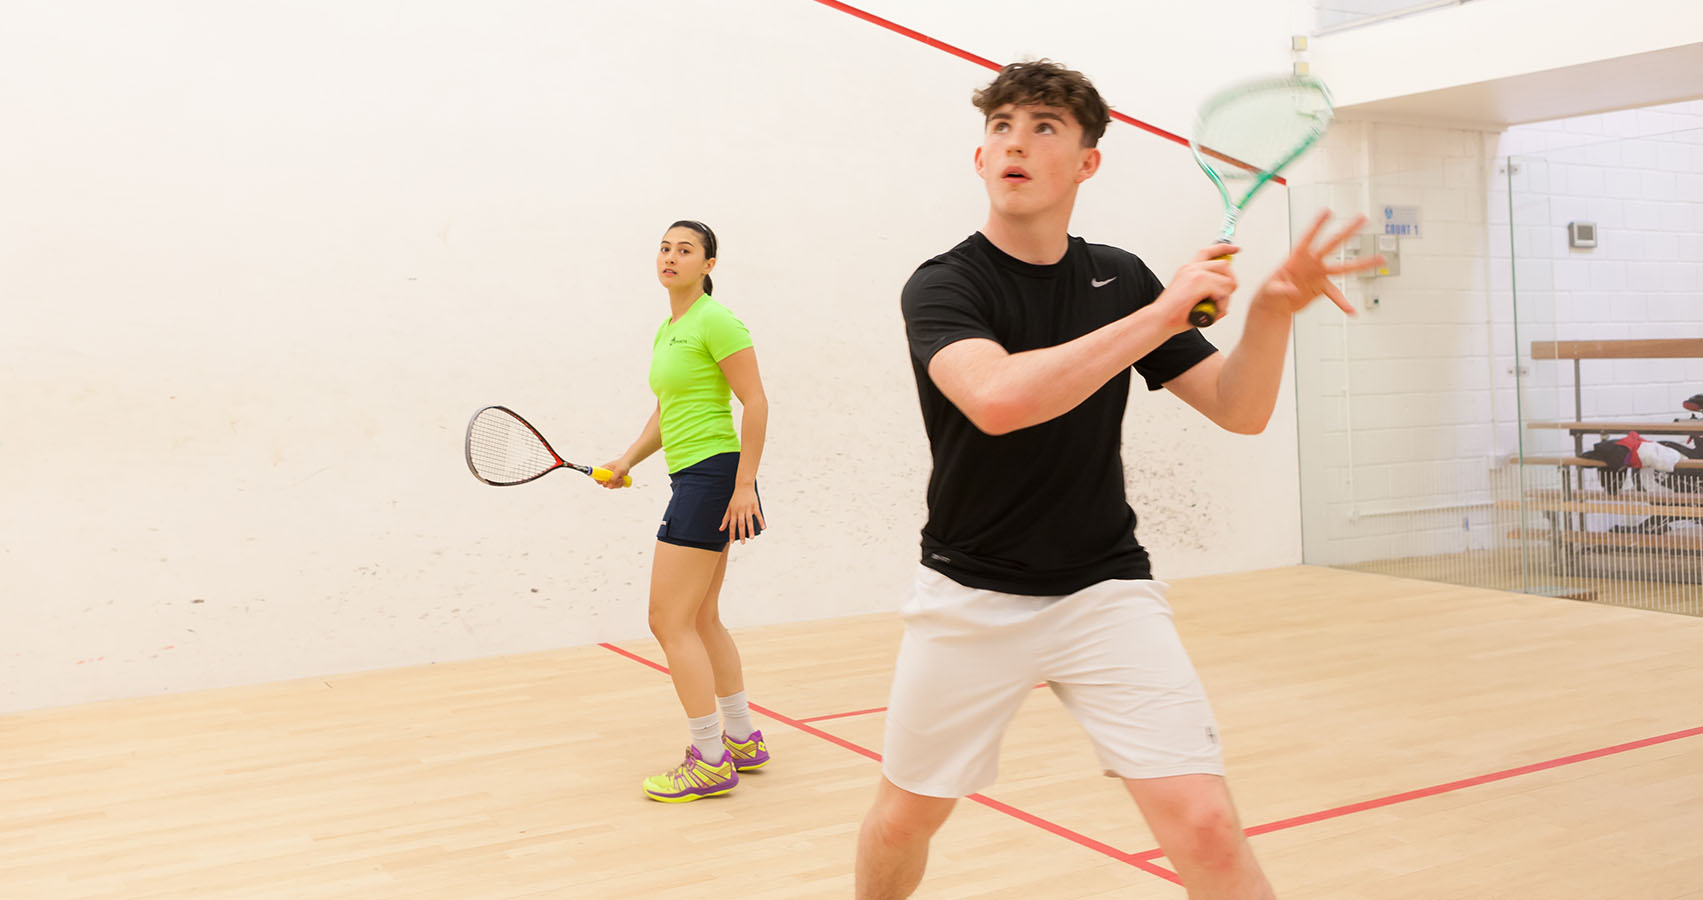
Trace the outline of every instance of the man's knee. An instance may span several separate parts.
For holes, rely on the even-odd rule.
[[[1148,780],[1126,780],[1126,784],[1170,856],[1210,867],[1233,866],[1243,854],[1245,839],[1231,798],[1221,776],[1187,775]]]
[[[899,789],[883,778],[876,801],[865,821],[873,836],[886,846],[901,846],[919,841],[927,841],[944,823],[956,803],[955,799],[923,796]]]
[[[1178,809],[1172,830],[1175,847],[1166,849],[1174,856],[1186,856],[1196,865],[1214,868],[1233,867],[1241,856],[1245,838],[1235,811],[1226,798],[1216,797],[1200,797],[1184,804]]]

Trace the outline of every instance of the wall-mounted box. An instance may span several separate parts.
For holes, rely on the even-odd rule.
[[[1384,258],[1384,262],[1376,268],[1361,271],[1357,274],[1362,278],[1370,278],[1400,275],[1401,264],[1400,238],[1395,235],[1373,233],[1360,235],[1357,241],[1350,242],[1348,255],[1356,259],[1362,259],[1381,254]]]

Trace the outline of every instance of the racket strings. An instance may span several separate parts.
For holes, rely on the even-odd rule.
[[[529,427],[502,410],[488,409],[480,412],[469,427],[467,440],[468,458],[477,474],[488,482],[503,483],[524,481],[547,472],[556,465],[555,457],[542,440]]]
[[[1272,175],[1319,138],[1328,127],[1334,115],[1329,97],[1322,85],[1308,80],[1286,78],[1223,94],[1210,101],[1202,111],[1196,129],[1195,143],[1202,163],[1227,180],[1260,179]]]

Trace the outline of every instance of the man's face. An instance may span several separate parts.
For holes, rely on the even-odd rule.
[[[974,156],[977,172],[984,182],[994,209],[1008,216],[1024,217],[1055,208],[1060,202],[1073,197],[1075,186],[1090,177],[1098,166],[1099,150],[1082,146],[1083,130],[1068,110],[1058,107],[1008,104],[995,110],[987,119],[984,140]]]

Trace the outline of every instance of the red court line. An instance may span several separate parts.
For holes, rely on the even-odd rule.
[[[872,714],[883,712],[888,708],[885,707],[875,708],[830,714],[808,717],[797,720],[806,723]]]
[[[852,751],[877,762],[881,760],[880,754],[847,740],[776,712],[751,702],[750,707],[758,712],[792,727]]]
[[[1443,794],[1537,772],[1592,760],[1687,738],[1703,735],[1703,726],[1580,753],[1478,776],[1281,820],[1245,829],[1250,837],[1315,823],[1352,814]],[[1162,851],[1155,849],[1132,855],[1138,859],[1153,859],[1164,856]]]
[[[610,643],[600,641],[599,646],[647,666],[666,675],[670,673],[666,667]]]
[[[819,4],[835,9],[981,66],[996,71],[1000,69],[1001,65],[985,58],[899,24],[836,0],[814,0]],[[1112,118],[1187,147],[1189,141],[1185,138],[1112,109],[1110,113]]]
[[[991,70],[998,71],[1001,65],[985,58],[865,11],[836,0],[814,0],[820,4],[843,12],[968,61],[975,63]]]
[[[1703,736],[1703,725],[1649,738],[1642,739],[1468,778],[1263,824],[1245,830],[1250,837],[1298,827],[1348,815],[1440,795],[1533,773],[1589,761],[1688,738]],[[968,798],[1118,860],[1173,881],[1177,880],[1174,874],[1149,862],[1165,855],[1159,848],[1136,853],[1128,853],[977,793]],[[752,704],[753,708],[777,720],[878,761],[879,754],[845,740]],[[665,673],[665,667],[608,643],[602,643],[603,647]]]
[[[973,794],[966,798],[1117,860],[1181,885],[1180,878],[1173,872],[1134,855],[1124,852],[1067,828],[981,794]],[[770,718],[879,762],[882,756],[872,750],[809,725],[803,720],[793,719],[751,702],[752,709]],[[664,666],[607,642],[598,645],[667,675],[668,669]]]
[[[1149,858],[1125,852],[1044,819],[981,794],[973,794],[967,798],[1088,848],[1177,884],[1183,883],[1176,873],[1150,862]]]
[[[879,754],[809,725],[802,720],[793,719],[755,703],[749,703],[750,708],[762,714],[799,730],[835,744],[876,761],[880,761]],[[664,674],[669,674],[667,667],[607,642],[600,642],[599,646],[647,666]]]

